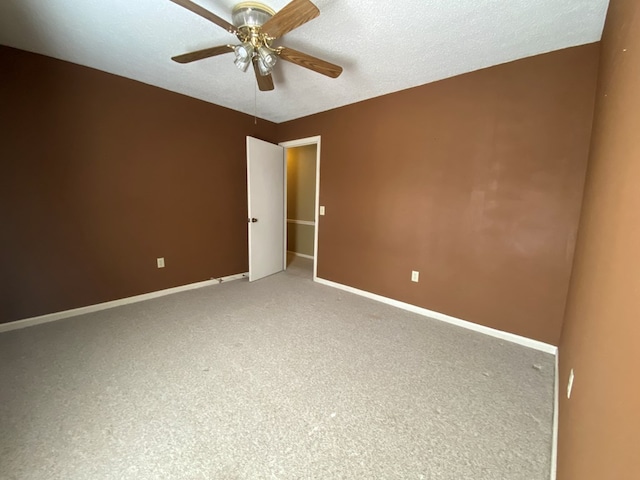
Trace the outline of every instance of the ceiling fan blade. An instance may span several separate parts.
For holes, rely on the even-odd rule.
[[[278,49],[279,55],[282,59],[293,63],[316,72],[336,79],[343,71],[342,67],[290,48],[285,47],[281,47]]]
[[[184,64],[203,59],[227,53],[233,52],[234,50],[232,46],[226,45],[222,45],[188,53],[172,57],[172,60],[179,63]]]
[[[319,16],[320,12],[318,8],[309,0],[293,0],[267,21],[262,27],[262,31],[272,38],[278,38],[290,31]]]
[[[258,64],[257,65],[258,59],[254,57],[253,60],[253,66],[258,86],[260,91],[269,91],[274,90],[274,86],[273,79],[271,74],[264,76],[260,74]]]
[[[169,0],[174,3],[181,6],[223,28],[232,34],[236,34],[237,30],[235,26],[225,20],[202,7],[188,0]]]

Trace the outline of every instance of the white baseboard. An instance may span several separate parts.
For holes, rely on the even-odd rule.
[[[291,251],[287,250],[287,253],[304,258],[311,259],[313,260],[315,258],[311,255],[309,255]]]
[[[19,320],[0,324],[0,333],[13,330],[50,322],[66,318],[93,312],[151,299],[171,294],[204,287],[216,285],[222,283],[247,277],[248,273],[242,273],[194,283],[162,290],[106,302],[44,315]]]
[[[316,282],[362,296],[418,314],[491,336],[551,354],[556,355],[557,351],[557,347],[546,343],[525,337],[491,328],[471,322],[459,319],[448,315],[382,296],[331,281],[320,278],[315,278]]]
[[[555,358],[554,396],[553,424],[552,431],[552,442],[551,457],[550,480],[556,480],[557,476],[557,464],[558,442],[559,414],[559,383],[560,379],[559,364],[559,352],[557,352]]]

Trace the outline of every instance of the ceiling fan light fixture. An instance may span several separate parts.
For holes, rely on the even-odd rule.
[[[272,17],[275,13],[275,11],[269,7],[261,3],[253,1],[247,1],[237,4],[232,11],[232,21],[235,26],[239,28],[244,27],[257,27],[262,25]]]
[[[249,61],[253,57],[254,51],[254,47],[249,42],[245,42],[245,43],[235,46],[234,49],[236,56],[235,58]]]
[[[263,76],[267,76],[270,75],[271,71],[271,67],[270,67],[264,63],[264,62],[260,56],[258,56],[257,61],[259,74]]]
[[[244,72],[246,72],[248,68],[251,61],[250,57],[246,58],[242,58],[238,56],[237,56],[234,62],[237,68]]]
[[[277,62],[277,56],[275,53],[263,46],[258,47],[258,53],[260,58],[265,65],[270,69],[274,67]]]

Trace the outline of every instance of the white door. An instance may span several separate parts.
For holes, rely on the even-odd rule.
[[[284,264],[284,170],[284,148],[252,137],[247,137],[247,172],[249,248],[249,280],[254,281],[283,270]]]

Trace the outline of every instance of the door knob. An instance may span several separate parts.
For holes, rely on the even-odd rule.
[[[258,222],[258,219],[256,218],[250,218],[249,221],[250,223],[254,223]]]

